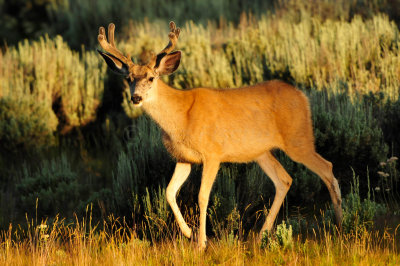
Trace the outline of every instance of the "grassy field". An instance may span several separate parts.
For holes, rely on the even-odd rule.
[[[399,248],[399,227],[379,232],[373,232],[365,230],[356,234],[345,234],[329,230],[323,227],[312,231],[309,235],[299,235],[292,238],[287,234],[278,232],[274,237],[263,239],[263,245],[250,235],[245,241],[225,235],[220,238],[214,238],[209,241],[207,249],[203,252],[198,249],[196,243],[186,239],[181,234],[174,232],[165,232],[165,239],[155,242],[138,237],[135,230],[127,229],[121,221],[109,217],[108,221],[103,224],[103,229],[99,231],[92,225],[90,220],[76,220],[74,225],[66,225],[65,221],[56,219],[50,227],[44,222],[38,225],[31,221],[26,231],[10,228],[1,234],[0,261],[1,265],[161,265],[221,265],[264,265],[268,264],[283,265],[398,265],[400,261]]]
[[[195,1],[192,7],[182,0],[161,3],[157,12],[153,7],[158,1],[110,1],[107,0],[29,1],[17,14],[9,14],[10,2],[0,6],[1,37],[5,40],[0,50],[0,265],[45,265],[222,264],[226,265],[247,264],[400,265],[400,180],[398,159],[400,152],[400,15],[398,0],[351,1],[314,0],[310,1]],[[165,197],[165,189],[174,169],[174,161],[162,146],[160,129],[145,115],[131,105],[128,87],[121,78],[110,71],[95,50],[98,27],[115,21],[117,46],[124,52],[131,54],[135,62],[146,63],[151,52],[161,50],[167,42],[168,22],[173,17],[182,29],[178,45],[183,57],[179,69],[164,81],[178,89],[186,89],[198,86],[220,88],[245,86],[276,78],[298,86],[310,99],[317,151],[332,163],[343,194],[343,230],[339,232],[330,227],[333,215],[327,191],[318,177],[279,151],[273,153],[293,178],[293,183],[277,220],[276,230],[258,243],[255,236],[274,197],[274,186],[256,164],[223,164],[211,193],[207,225],[209,244],[205,253],[198,250],[195,241],[187,240],[181,235]],[[179,192],[178,202],[186,219],[195,232],[198,225],[197,195],[201,176],[201,166],[194,166],[193,173]],[[197,12],[208,7],[210,12]]]

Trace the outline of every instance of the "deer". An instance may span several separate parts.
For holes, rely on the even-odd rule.
[[[294,86],[279,80],[273,80],[254,85],[237,88],[214,89],[210,88],[174,89],[165,83],[159,77],[174,73],[180,64],[182,51],[174,51],[181,31],[174,22],[170,22],[169,42],[161,52],[153,55],[147,64],[140,65],[133,62],[129,54],[125,55],[116,48],[114,40],[115,25],[111,22],[108,27],[108,41],[103,27],[99,28],[98,42],[104,51],[98,51],[112,71],[125,77],[129,85],[133,105],[139,107],[153,119],[162,131],[162,140],[166,149],[176,161],[174,172],[166,190],[166,199],[184,236],[194,238],[192,230],[185,221],[176,201],[177,192],[188,178],[193,164],[203,164],[198,201],[200,215],[197,242],[200,249],[205,249],[207,243],[206,228],[207,208],[212,187],[222,162],[239,163],[256,162],[273,182],[275,189],[275,196],[259,235],[259,239],[265,231],[271,232],[278,213],[292,183],[292,179],[272,153],[276,149],[282,150],[294,161],[303,164],[322,179],[329,191],[335,214],[335,222],[340,229],[342,221],[341,194],[338,182],[332,171],[332,163],[326,160],[315,151],[310,105],[307,96]]]

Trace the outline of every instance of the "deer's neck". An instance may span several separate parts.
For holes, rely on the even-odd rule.
[[[181,134],[187,122],[187,113],[193,102],[193,96],[190,91],[186,91],[175,89],[165,84],[162,80],[158,80],[155,88],[153,99],[143,104],[144,111],[150,115],[159,125],[165,132],[171,136]]]

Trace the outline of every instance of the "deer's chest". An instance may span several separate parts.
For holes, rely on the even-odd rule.
[[[187,143],[185,143],[183,139],[177,137],[173,138],[169,135],[167,133],[163,132],[163,141],[164,145],[167,150],[173,157],[177,159],[178,162],[199,163],[203,162],[202,161],[202,157],[200,153],[194,149],[190,147]]]

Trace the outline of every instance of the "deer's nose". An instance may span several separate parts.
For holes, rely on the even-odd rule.
[[[136,94],[135,93],[132,97],[131,95],[131,100],[134,104],[138,104],[142,101],[142,97]]]

